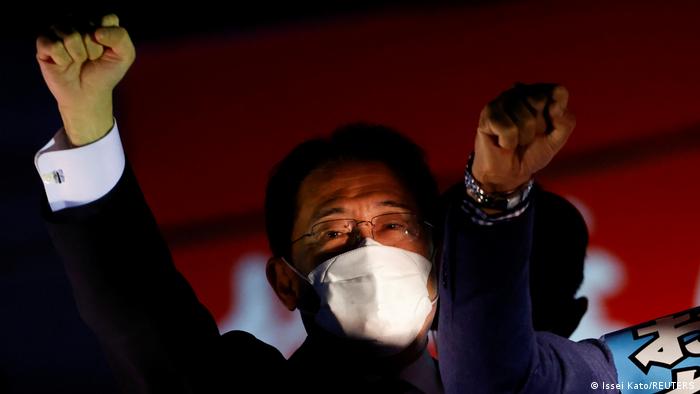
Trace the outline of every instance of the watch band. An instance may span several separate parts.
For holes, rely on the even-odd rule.
[[[509,211],[514,209],[526,201],[531,192],[534,185],[534,180],[532,179],[515,190],[506,192],[487,193],[480,182],[474,178],[471,170],[474,158],[473,151],[469,158],[468,164],[465,171],[465,180],[466,194],[478,208],[494,209],[502,211]]]

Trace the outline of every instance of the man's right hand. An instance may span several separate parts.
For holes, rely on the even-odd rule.
[[[86,145],[103,137],[113,127],[112,91],[125,74],[135,59],[135,50],[127,31],[119,25],[118,17],[112,14],[102,18],[102,26],[92,34],[88,34],[56,32],[61,40],[55,41],[43,36],[37,39],[37,59],[46,83],[57,102],[66,132],[71,143],[76,146]]]

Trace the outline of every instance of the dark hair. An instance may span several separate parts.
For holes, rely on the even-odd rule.
[[[423,150],[411,140],[386,126],[362,123],[356,123],[337,128],[328,138],[317,138],[305,141],[296,147],[274,168],[267,185],[265,203],[265,213],[266,229],[270,249],[275,256],[289,257],[291,246],[291,234],[297,213],[298,204],[297,197],[301,184],[312,171],[329,163],[358,161],[363,162],[380,162],[387,166],[415,199],[421,216],[426,220],[431,221],[435,219],[437,202],[439,194],[436,182],[427,164]]]

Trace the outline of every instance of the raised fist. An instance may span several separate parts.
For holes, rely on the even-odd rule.
[[[530,180],[536,172],[545,167],[565,144],[575,125],[575,118],[568,108],[569,93],[563,86],[552,84],[536,84],[530,85],[516,84],[514,87],[502,93],[494,100],[485,106],[481,113],[475,143],[475,153],[472,174],[487,192],[506,192],[514,190]]]
[[[111,128],[113,123],[112,94],[113,89],[123,77],[135,59],[135,50],[127,31],[119,25],[118,16],[112,14],[103,17],[99,28],[92,33],[67,32],[55,30],[58,41],[41,35],[37,40],[37,58],[46,84],[57,101],[66,132],[72,144],[78,146],[90,143],[104,136]]]

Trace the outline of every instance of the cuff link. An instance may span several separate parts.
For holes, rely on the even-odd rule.
[[[41,177],[44,183],[48,184],[57,183],[55,184],[60,184],[65,182],[65,177],[62,169],[60,169],[47,173],[42,174]]]

